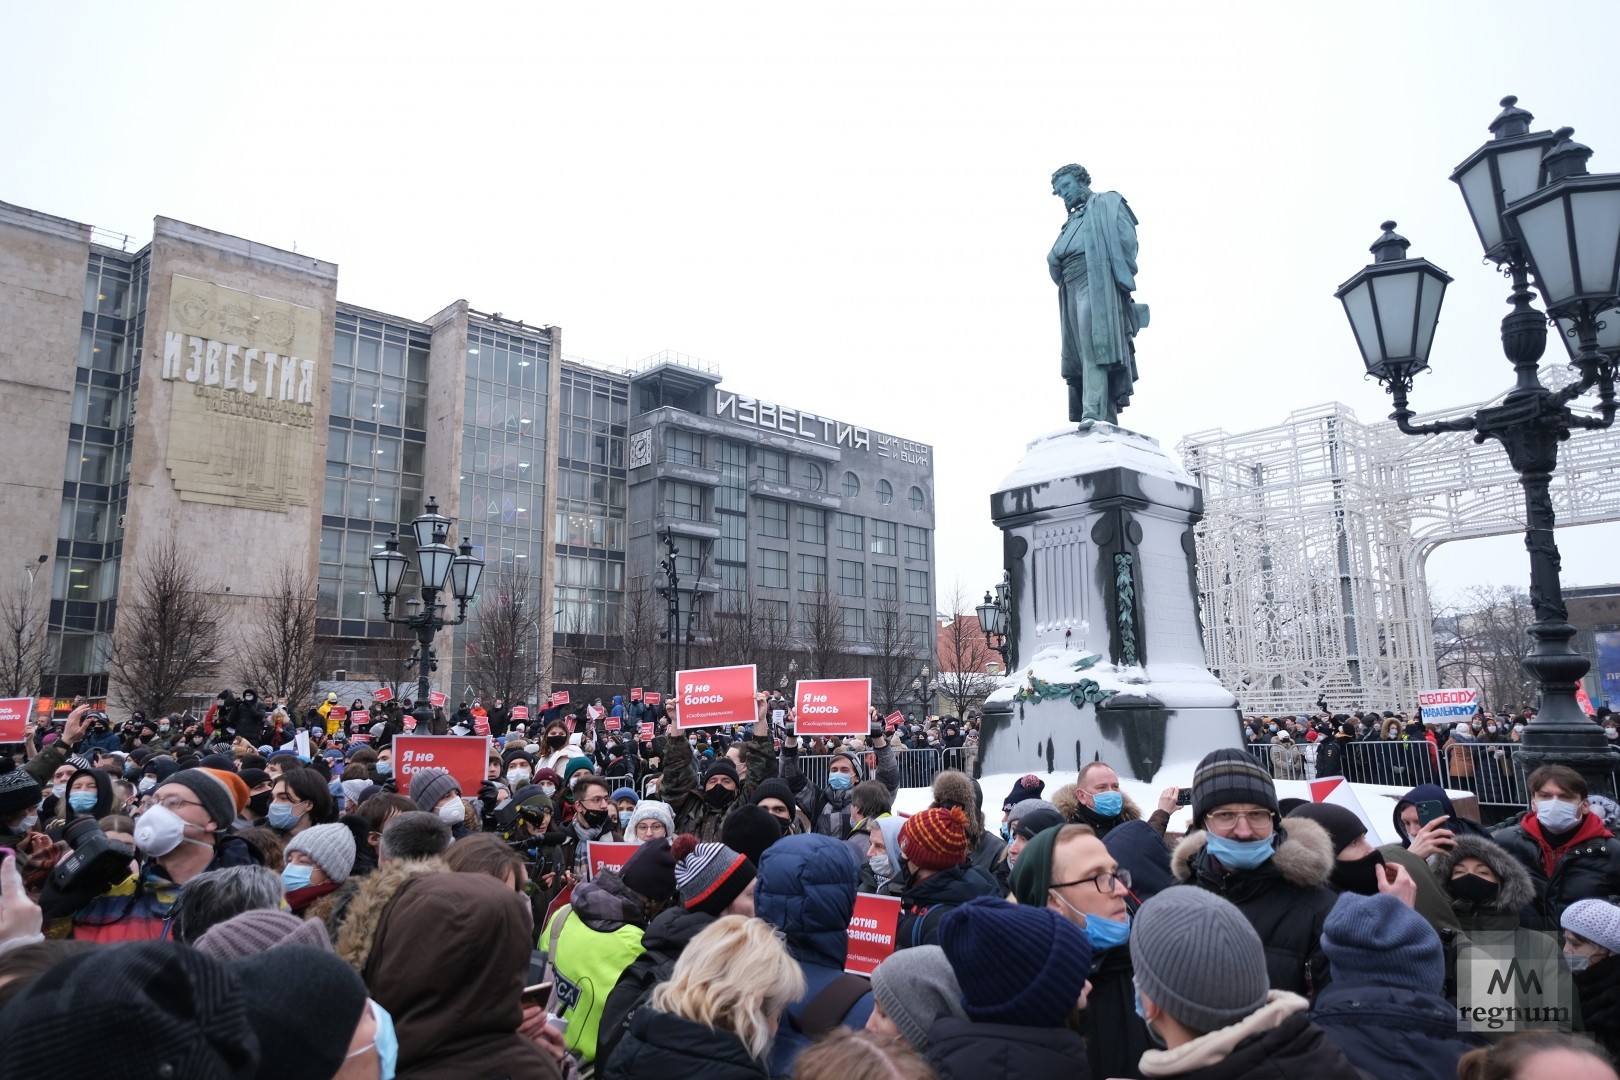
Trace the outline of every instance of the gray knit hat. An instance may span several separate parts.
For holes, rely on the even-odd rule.
[[[1147,998],[1164,1009],[1171,1017],[1200,1035],[1234,1024],[1263,1006],[1268,998],[1269,982],[1263,945],[1246,916],[1229,901],[1194,885],[1163,890],[1143,903],[1132,922],[1129,946],[1136,984]]]
[[[298,944],[334,951],[323,923],[317,919],[304,920],[286,911],[274,909],[253,909],[211,927],[194,944],[195,949],[219,960],[230,961],[252,956],[277,946]]]
[[[920,1053],[926,1053],[929,1046],[928,1031],[936,1020],[944,1018],[965,1019],[958,980],[942,948],[936,945],[926,945],[904,949],[894,953],[880,963],[871,977],[872,994],[907,1042]]]
[[[1012,805],[1008,811],[1008,817],[1009,827],[1015,826],[1021,818],[1037,810],[1043,810],[1061,814],[1053,803],[1042,798],[1027,798]]]
[[[1200,761],[1195,771],[1192,786],[1192,826],[1197,829],[1203,828],[1205,813],[1222,806],[1239,803],[1251,803],[1266,807],[1275,815],[1279,810],[1274,780],[1250,753],[1242,749],[1222,748],[1211,752]]]
[[[1602,899],[1583,899],[1571,904],[1561,915],[1561,925],[1564,930],[1570,931],[1613,953],[1620,953],[1620,908]]]
[[[427,768],[414,771],[411,777],[410,788],[410,796],[421,810],[431,812],[452,792],[460,792],[460,787],[456,780],[444,768]]]
[[[675,833],[673,811],[668,803],[651,799],[642,799],[631,813],[625,828],[625,841],[630,842],[637,842],[635,828],[641,821],[651,819],[663,823],[668,837],[673,837]]]
[[[356,846],[353,834],[347,826],[339,823],[330,823],[311,827],[296,835],[284,850],[285,856],[300,851],[309,856],[331,881],[341,884],[351,873],[356,856]]]

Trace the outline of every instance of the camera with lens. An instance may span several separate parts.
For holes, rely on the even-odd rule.
[[[96,895],[128,877],[134,852],[129,846],[111,840],[91,816],[74,816],[64,828],[62,837],[73,851],[57,862],[50,875],[50,885],[60,893],[89,892]]]

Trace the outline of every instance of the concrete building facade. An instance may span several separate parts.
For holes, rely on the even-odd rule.
[[[632,680],[658,685],[669,657],[670,614],[656,593],[666,534],[677,544],[676,662],[748,660],[720,654],[743,641],[728,628],[764,618],[771,673],[824,667],[829,644],[846,654],[839,674],[922,663],[933,654],[933,481],[929,446],[729,391],[703,363],[667,353],[625,372],[563,357],[559,328],[527,325],[456,301],[422,322],[340,302],[337,265],[159,216],[151,243],[132,253],[101,244],[90,226],[0,202],[0,511],[12,525],[17,581],[49,607],[45,693],[61,708],[76,694],[105,698],[120,591],[143,564],[172,544],[226,594],[228,619],[241,619],[289,573],[311,586],[325,680],[400,683],[411,643],[383,619],[366,558],[397,530],[409,555],[408,523],[432,497],[488,565],[485,578],[545,612],[532,661],[547,683],[609,690]],[[477,634],[477,606],[468,625],[440,635],[437,684],[456,697],[468,691],[466,655]],[[234,685],[228,655],[216,666],[219,686]]]

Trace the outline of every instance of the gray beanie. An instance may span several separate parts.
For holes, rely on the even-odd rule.
[[[1042,798],[1026,798],[1013,805],[1008,812],[1009,827],[1016,825],[1020,819],[1035,810],[1044,810],[1062,814],[1053,803]]]
[[[314,826],[296,835],[283,851],[286,856],[299,851],[307,855],[323,872],[329,880],[341,884],[346,880],[352,870],[356,855],[356,846],[353,834],[345,824],[333,823]]]
[[[1269,982],[1263,945],[1246,916],[1229,901],[1197,886],[1181,886],[1160,892],[1143,903],[1133,920],[1129,945],[1136,983],[1144,995],[1193,1032],[1204,1034],[1230,1026],[1266,1004]]]
[[[456,780],[444,768],[427,768],[414,771],[411,777],[410,796],[421,811],[432,812],[445,797],[453,792],[460,792],[460,787]]]
[[[626,842],[640,843],[635,834],[636,826],[643,820],[655,820],[663,823],[667,837],[673,840],[675,833],[674,821],[672,808],[666,802],[650,799],[645,799],[640,801],[630,815],[624,831]]]
[[[269,949],[284,945],[306,945],[330,952],[334,951],[323,923],[317,919],[304,920],[287,911],[276,909],[252,909],[213,926],[194,943],[197,950],[218,960],[231,961],[257,955]]]
[[[942,948],[936,945],[923,945],[895,952],[881,962],[871,977],[872,994],[909,1044],[920,1053],[926,1053],[929,1046],[928,1032],[936,1020],[944,1018],[967,1019],[961,1003],[962,992],[955,974]]]

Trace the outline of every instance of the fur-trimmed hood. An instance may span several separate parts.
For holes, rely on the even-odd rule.
[[[352,899],[346,905],[344,918],[336,936],[335,947],[338,956],[362,975],[365,971],[384,913],[406,883],[421,874],[451,872],[446,864],[440,857],[422,860],[396,861],[385,865],[362,880]]]
[[[1082,821],[1078,814],[1079,800],[1077,794],[1077,784],[1069,783],[1058,788],[1050,797],[1050,801],[1068,821]],[[1122,792],[1123,806],[1120,817],[1120,822],[1138,820],[1143,816],[1139,807],[1134,802],[1129,795]]]
[[[1500,884],[1497,899],[1491,910],[1479,914],[1515,914],[1534,900],[1535,888],[1528,872],[1514,856],[1495,842],[1470,835],[1456,835],[1452,851],[1431,856],[1428,863],[1454,907],[1460,911],[1471,906],[1450,896],[1449,885],[1455,865],[1463,858],[1475,858],[1485,863],[1495,874]]]
[[[1289,818],[1284,826],[1278,826],[1277,835],[1281,838],[1269,863],[1287,882],[1300,887],[1326,887],[1335,862],[1331,838],[1323,827],[1312,820],[1301,818]],[[1171,862],[1172,873],[1182,883],[1194,882],[1198,871],[1195,861],[1199,862],[1207,843],[1207,831],[1199,830],[1187,834],[1174,849]]]

